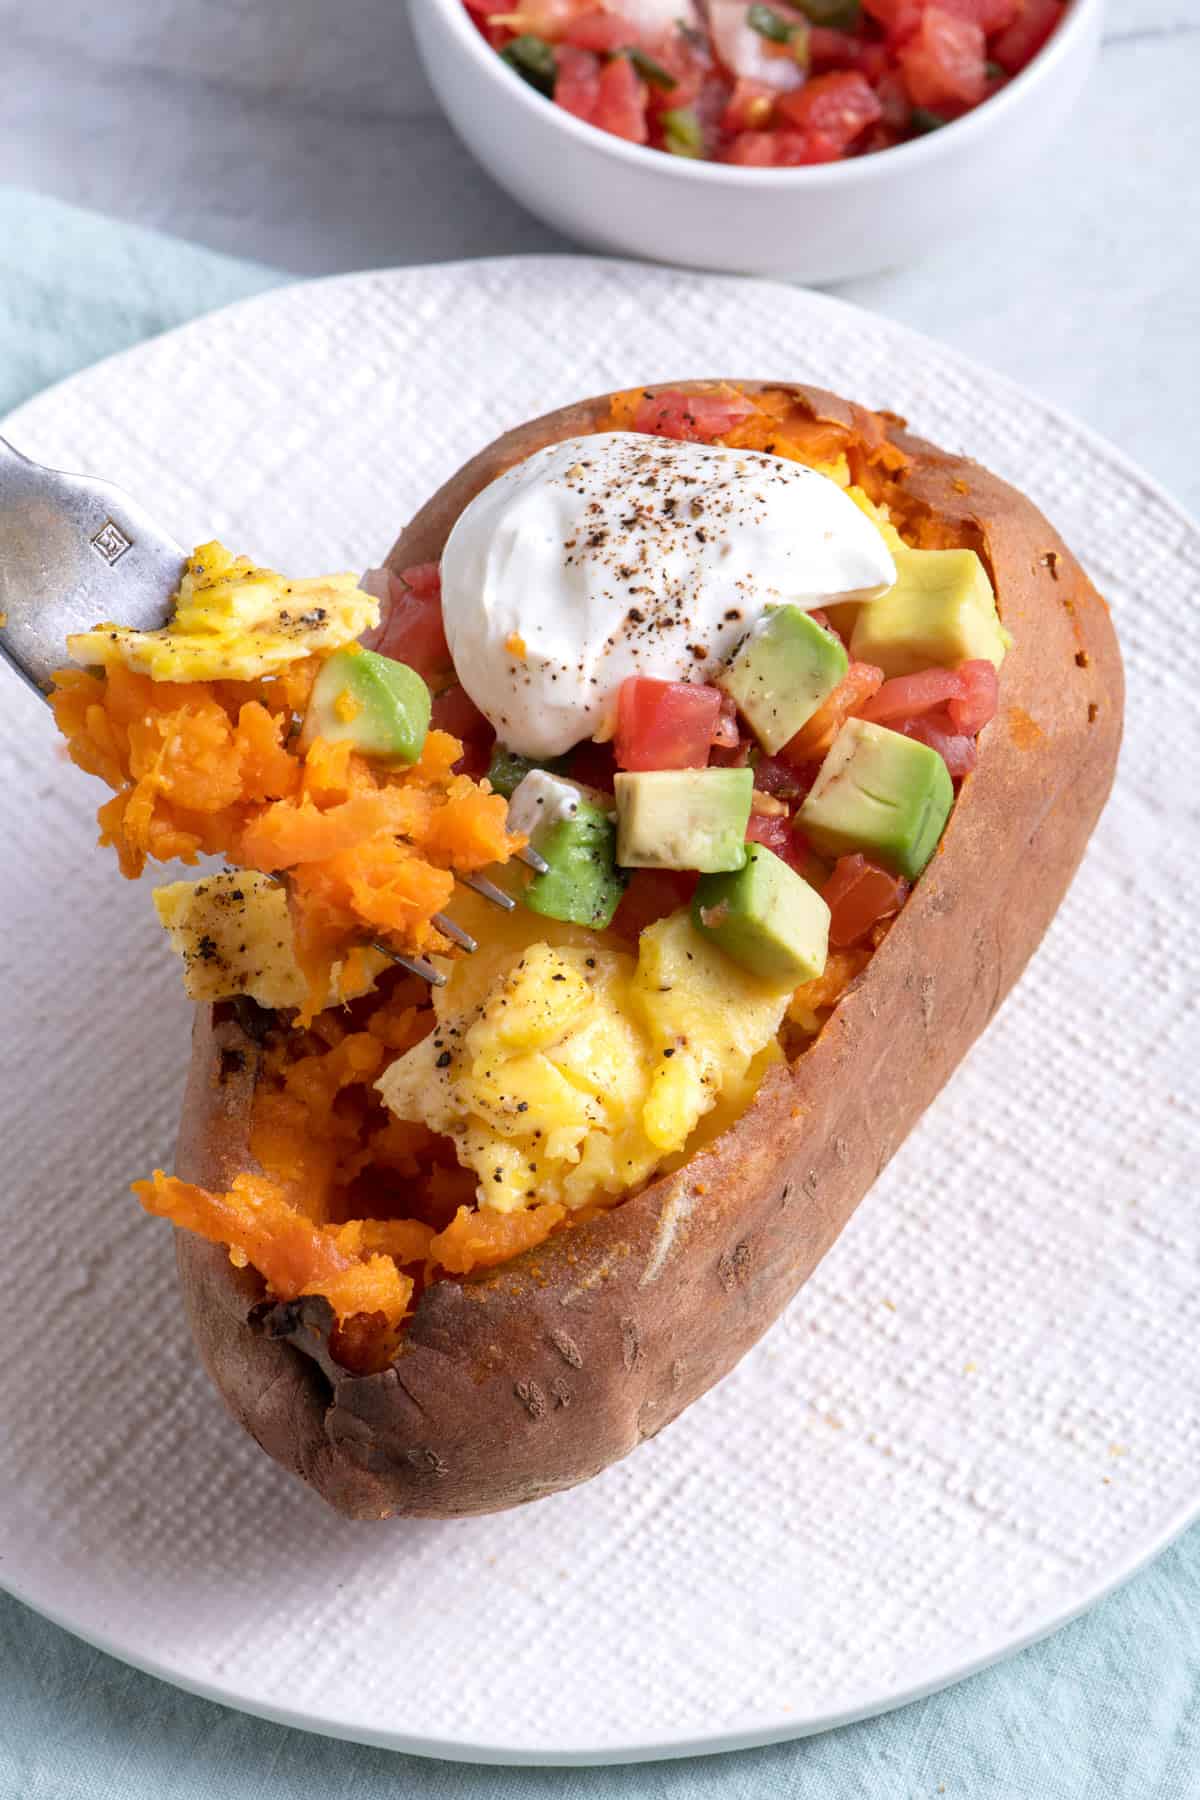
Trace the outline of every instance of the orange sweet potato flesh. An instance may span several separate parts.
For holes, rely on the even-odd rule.
[[[474,1515],[526,1502],[590,1477],[658,1431],[729,1370],[767,1328],[826,1253],[873,1182],[1015,982],[1065,893],[1110,787],[1121,734],[1123,679],[1109,612],[1056,532],[1024,497],[978,466],[914,438],[890,415],[869,415],[819,390],[792,388],[772,405],[832,455],[852,441],[855,473],[888,472],[912,542],[973,546],[988,564],[1015,647],[1003,667],[1001,713],[983,735],[979,768],[965,783],[940,850],[882,943],[804,1054],[770,1072],[745,1116],[688,1164],[630,1199],[484,1274],[425,1285],[392,1365],[360,1375],[311,1357],[311,1317],[288,1338],[263,1332],[261,1278],[232,1266],[224,1250],[181,1232],[177,1245],[185,1301],[201,1354],[233,1413],[268,1452],[350,1517]],[[177,1159],[180,1176],[220,1190],[248,1165],[247,1122],[260,1050],[230,1012],[200,1014]],[[503,437],[457,474],[414,518],[389,558],[392,568],[436,560],[460,510],[495,474],[540,446],[609,423],[611,395],[550,414]]]
[[[102,677],[77,669],[60,670],[50,701],[74,762],[118,790],[98,811],[102,843],[115,847],[123,875],[136,880],[148,859],[195,861],[199,852],[225,856],[236,866],[288,874],[297,959],[308,981],[308,1016],[325,1008],[333,965],[366,940],[383,934],[397,950],[444,950],[448,947],[433,921],[454,892],[454,870],[467,874],[508,858],[521,842],[506,833],[507,801],[465,776],[452,774],[464,746],[444,731],[431,730],[415,765],[381,772],[346,744],[291,738],[286,728],[312,686],[315,658],[280,675],[251,683],[161,684],[117,666]]]

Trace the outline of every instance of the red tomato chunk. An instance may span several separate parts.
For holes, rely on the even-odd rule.
[[[987,85],[985,35],[978,25],[932,6],[924,13],[918,30],[899,52],[899,62],[912,100],[916,106],[949,117],[973,107],[985,98]]]
[[[1042,48],[1059,23],[1064,9],[1059,0],[1023,0],[1020,10],[1012,22],[995,40],[990,47],[993,60],[1011,77],[1019,73]]]
[[[646,144],[649,134],[646,114],[648,99],[647,87],[639,78],[631,61],[625,57],[617,56],[608,61],[601,72],[595,109],[591,122],[601,129],[635,144]]]
[[[936,711],[896,726],[903,734],[926,744],[941,754],[953,779],[959,779],[972,771],[977,766],[978,756],[975,738],[958,732],[947,711]]]
[[[949,699],[947,709],[951,721],[956,731],[973,737],[994,717],[998,707],[999,679],[994,664],[985,660],[972,660],[959,665],[955,672],[961,684],[960,694]]]
[[[792,867],[798,870],[808,851],[807,839],[794,829],[791,819],[784,815],[751,814],[745,835],[746,842],[760,844],[769,849]]]
[[[694,872],[638,869],[631,872],[628,885],[618,907],[612,927],[623,937],[634,942],[647,926],[690,903],[699,878]]]
[[[601,62],[599,58],[585,49],[565,45],[558,51],[557,60],[558,73],[554,97],[561,107],[587,122],[594,122],[600,91]]]
[[[836,157],[843,157],[860,134],[882,118],[882,107],[874,89],[861,73],[849,71],[819,75],[808,80],[802,88],[781,98],[778,103],[778,112],[800,131],[832,148]]]
[[[956,671],[939,668],[932,668],[916,673],[887,680],[860,708],[858,716],[871,722],[892,726],[898,721],[917,716],[943,706],[962,694],[962,682]]]
[[[857,715],[868,721],[902,729],[904,723],[936,712],[945,712],[951,729],[956,733],[973,737],[996,715],[999,686],[997,672],[989,660],[966,661],[953,669],[933,668],[889,680],[859,707]]]
[[[635,676],[625,679],[618,696],[618,720],[614,747],[618,767],[627,770],[660,770],[705,767],[721,720],[723,695],[714,687]]]
[[[909,883],[886,870],[860,853],[840,858],[822,892],[831,913],[829,942],[833,949],[848,948],[861,941],[876,924],[900,911],[909,892]]]
[[[754,413],[754,404],[741,395],[690,394],[668,388],[645,393],[639,402],[633,421],[633,430],[684,441],[711,443]]]
[[[663,154],[768,168],[814,165],[885,149],[950,122],[988,99],[1039,52],[1064,15],[1067,0],[861,0],[861,11],[783,0],[750,6],[749,0],[709,0],[680,20],[654,19],[653,8],[580,0],[463,0],[484,38],[536,91],[586,123]]]
[[[426,564],[407,569],[389,580],[389,597],[382,609],[382,619],[372,646],[377,652],[405,663],[427,679],[449,670],[452,666],[444,630],[441,603],[440,573],[437,564]]]

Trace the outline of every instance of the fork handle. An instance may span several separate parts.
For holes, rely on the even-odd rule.
[[[184,551],[117,487],[94,477],[64,474],[33,462],[0,437],[0,652],[36,691],[47,693],[55,671],[67,661],[66,636],[113,619],[142,630],[162,625],[185,565]]]

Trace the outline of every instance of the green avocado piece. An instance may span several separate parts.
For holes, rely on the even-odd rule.
[[[573,817],[556,822],[538,840],[538,851],[550,867],[545,874],[535,876],[523,892],[525,904],[539,915],[604,930],[612,921],[627,881],[615,864],[616,827],[609,814],[583,800]]]
[[[815,979],[823,973],[827,956],[830,908],[815,889],[766,846],[750,844],[741,870],[702,876],[691,904],[694,927],[740,964],[765,980],[791,987]]]
[[[413,669],[389,657],[357,648],[347,648],[329,656],[314,682],[302,730],[302,744],[319,737],[332,742],[349,741],[366,756],[411,763],[419,759],[430,724],[432,698],[424,681]]]
[[[979,556],[970,549],[932,550],[894,550],[898,581],[883,597],[860,606],[851,638],[851,656],[881,668],[888,678],[916,672],[932,665],[952,666],[964,660],[988,660],[999,668],[1010,642],[999,621],[991,583]]]
[[[943,758],[930,747],[882,726],[852,718],[843,725],[823,762],[814,785],[797,813],[797,823],[819,854],[833,858],[856,851],[869,854],[892,871],[911,880],[919,876],[935,850],[954,801],[953,786]]]
[[[617,862],[623,866],[715,872],[740,868],[745,860],[745,837],[753,791],[753,771],[749,768],[708,768],[688,770],[617,772],[614,785],[617,808]]]
[[[783,747],[809,720],[848,673],[848,654],[839,639],[798,606],[788,604],[769,609],[739,646],[729,666],[717,678],[717,683],[735,702],[766,752],[771,755]]]
[[[486,776],[494,790],[511,799],[514,792],[526,775],[536,769],[543,769],[552,773],[558,773],[564,765],[565,757],[546,761],[539,761],[520,755],[497,742],[494,746]]]

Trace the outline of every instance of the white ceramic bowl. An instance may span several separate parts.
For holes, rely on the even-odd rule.
[[[520,80],[484,42],[460,0],[411,0],[410,16],[429,78],[455,130],[493,178],[535,214],[588,246],[609,252],[709,269],[777,275],[818,283],[864,274],[912,260],[964,224],[976,222],[1017,183],[1066,118],[1079,93],[1099,42],[1102,0],[1075,0],[1046,48],[1001,93],[952,125],[892,150],[826,165],[771,171],[691,160],[629,144],[571,117]]]

